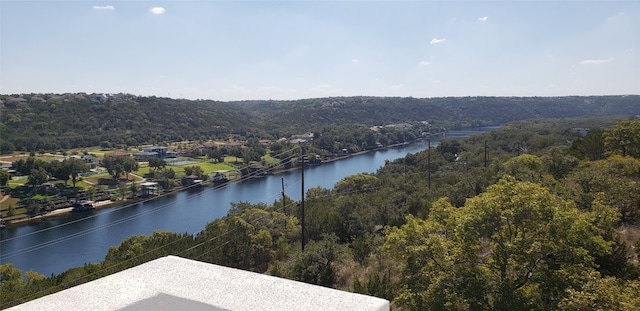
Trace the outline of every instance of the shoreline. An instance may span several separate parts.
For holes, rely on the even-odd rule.
[[[7,228],[12,227],[16,227],[46,221],[46,220],[62,216],[72,213],[73,208],[69,207],[55,210],[44,214],[28,218],[24,218],[13,221],[6,221],[5,223]],[[404,146],[420,142],[425,139],[416,139],[415,141],[394,144],[373,149],[360,151],[355,153],[347,154],[321,161],[319,164],[311,164],[308,166],[319,166],[326,163],[330,163],[373,152],[385,150],[392,148]],[[98,201],[94,203],[94,209],[99,209],[111,207],[115,205],[121,204],[125,205],[152,200],[157,196],[149,198],[140,198],[140,197],[122,200],[123,201],[111,201],[113,200]],[[267,175],[275,175],[280,173],[292,171],[301,169],[299,167],[291,167],[293,168],[279,170],[271,173],[267,173]],[[163,193],[164,194],[176,193],[182,191],[192,188],[193,187],[178,187]],[[211,181],[207,181],[202,184],[203,187],[211,184]],[[254,176],[250,179],[258,179],[265,176]]]
[[[63,216],[72,213],[74,207],[69,207],[67,208],[57,209],[47,213],[28,218],[25,218],[13,221],[8,221],[6,224],[7,227],[16,227],[44,221],[53,218]],[[110,200],[98,201],[94,203],[94,209],[99,209],[109,207],[113,205],[118,204],[125,201],[114,201]]]

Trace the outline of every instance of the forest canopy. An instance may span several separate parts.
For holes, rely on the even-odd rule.
[[[158,232],[146,236],[134,236],[111,248],[102,262],[75,268],[61,274],[46,277],[30,271],[24,274],[9,264],[1,265],[0,306],[4,308],[110,274],[162,256],[173,255],[390,299],[393,307],[407,310],[639,310],[640,269],[638,263],[640,240],[640,120],[628,117],[612,123],[590,119],[539,119],[509,123],[496,130],[461,141],[443,141],[436,147],[387,163],[374,174],[359,174],[345,178],[331,189],[317,188],[306,189],[305,212],[305,251],[300,250],[303,241],[301,204],[285,197],[272,203],[235,202],[227,216],[212,221],[196,235]],[[581,132],[573,131],[581,124],[590,124]]]
[[[455,128],[475,126],[499,125],[518,120],[541,118],[564,118],[590,116],[640,115],[640,96],[538,97],[455,97],[439,98],[351,97],[322,98],[285,101],[268,101],[223,102],[208,100],[192,100],[136,96],[128,94],[26,94],[0,95],[0,153],[51,151],[98,146],[109,147],[127,147],[176,141],[227,138],[230,134],[245,138],[253,137],[275,139],[309,131],[319,131],[330,126],[359,125],[365,127],[412,121],[427,121],[435,128]]]

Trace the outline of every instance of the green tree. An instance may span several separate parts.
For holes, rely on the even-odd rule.
[[[43,168],[42,167],[37,169],[32,169],[29,175],[28,179],[28,183],[32,185],[34,189],[39,185],[47,181],[49,178],[47,171]]]
[[[366,265],[369,256],[372,250],[371,242],[369,237],[363,236],[358,236],[350,246],[354,259],[355,260],[362,265]]]
[[[118,179],[118,177],[124,173],[130,174],[129,173],[139,168],[138,162],[134,159],[128,156],[124,156],[110,157],[106,156],[103,161],[103,165],[107,170],[112,177],[114,181]],[[128,174],[127,178],[128,180]]]
[[[8,182],[9,181],[11,177],[7,170],[0,170],[0,187],[2,187],[7,186]]]
[[[592,161],[604,159],[605,158],[604,154],[605,146],[603,134],[605,132],[601,129],[595,128],[588,132],[584,138],[578,138],[573,141],[568,152],[572,155],[580,159],[587,159]]]
[[[534,155],[524,154],[505,161],[502,165],[501,172],[505,175],[509,175],[515,177],[517,180],[535,182],[541,182],[543,173],[542,167],[543,165],[540,158]]]
[[[64,161],[63,162],[63,167],[64,165],[66,171],[68,171],[71,177],[73,187],[76,187],[76,185],[78,178],[79,174],[83,172],[88,172],[89,168],[85,161],[75,158],[71,158]]]
[[[51,161],[48,167],[48,171],[51,175],[53,177],[59,180],[63,180],[66,186],[67,183],[70,177],[70,171],[67,166],[63,165],[63,163],[59,161]]]
[[[541,157],[542,165],[545,171],[552,175],[555,179],[559,179],[563,178],[572,170],[579,164],[579,160],[575,157],[566,153],[564,148],[558,146],[554,146],[546,149]]]
[[[129,187],[130,192],[132,197],[136,197],[138,195],[139,187],[135,182],[132,182]]]
[[[158,169],[165,168],[167,164],[165,160],[160,158],[152,158],[148,160],[149,166],[149,167],[153,169]]]
[[[3,303],[11,300],[11,298],[16,298],[15,293],[19,292],[23,289],[24,285],[24,281],[22,277],[22,271],[18,269],[13,267],[12,263],[0,264],[0,296]]]
[[[102,163],[105,168],[106,168],[108,172],[112,177],[113,180],[116,181],[120,175],[124,172],[124,168],[122,164],[118,159],[122,157],[115,157],[105,156]]]
[[[572,203],[552,194],[545,188],[537,184],[517,181],[511,177],[502,179],[482,194],[468,200],[463,208],[455,209],[444,198],[433,204],[428,218],[424,220],[409,216],[406,224],[399,228],[388,228],[388,236],[384,248],[387,253],[403,262],[401,288],[398,298],[400,304],[411,309],[445,310],[458,309],[527,310],[549,310],[557,308],[558,303],[567,295],[566,289],[578,288],[585,283],[590,273],[596,270],[595,257],[610,253],[612,242],[605,239],[601,234],[614,228],[617,211],[600,203],[592,212],[581,212]]]
[[[123,200],[124,201],[126,197],[126,183],[120,182],[117,187],[120,195],[122,201]]]
[[[127,181],[130,177],[128,176],[131,172],[139,169],[139,164],[136,160],[131,157],[119,157],[122,162],[122,166],[124,171],[127,175]]]
[[[194,166],[188,166],[184,168],[185,175],[190,176],[190,175],[194,175],[198,177],[198,179],[204,179],[204,173],[203,169],[199,166]]]
[[[302,253],[295,259],[292,269],[292,277],[296,280],[308,283],[330,287],[335,283],[336,271],[334,263],[339,257],[339,248],[337,242],[337,237],[334,235],[325,235],[321,241],[311,241]]]
[[[624,156],[631,156],[635,158],[640,158],[640,120],[627,120],[623,121],[619,121],[615,126],[605,129],[603,136],[604,136],[605,148],[608,154],[618,154]]]
[[[636,280],[623,281],[612,277],[601,278],[598,273],[592,273],[588,281],[584,287],[580,289],[568,289],[568,296],[563,299],[560,304],[560,309],[568,311],[587,311],[614,310],[625,311],[640,310],[640,281]]]

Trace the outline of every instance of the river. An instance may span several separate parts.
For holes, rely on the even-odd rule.
[[[181,233],[195,234],[203,229],[206,224],[227,214],[231,202],[272,203],[281,197],[281,178],[285,179],[285,194],[294,200],[300,200],[300,171],[289,171],[278,174],[231,184],[222,188],[205,187],[198,189],[191,189],[130,206],[99,209],[94,211],[67,215],[47,220],[39,223],[4,229],[0,234],[0,264],[11,263],[15,267],[24,271],[34,270],[47,276],[61,273],[71,268],[102,261],[110,247],[119,245],[125,238],[134,235],[147,235],[157,230],[165,230]],[[305,188],[320,187],[331,189],[339,181],[348,176],[363,172],[374,173],[387,161],[403,157],[408,153],[415,153],[426,149],[426,143],[415,143],[390,149],[377,151],[305,169]],[[449,132],[444,139],[459,139],[484,132],[495,128],[482,128],[470,130]],[[436,146],[440,137],[432,139],[431,145]]]

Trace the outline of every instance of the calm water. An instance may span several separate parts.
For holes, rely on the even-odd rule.
[[[167,230],[179,233],[187,232],[194,234],[202,230],[206,224],[227,214],[231,202],[272,203],[281,197],[281,178],[285,179],[285,193],[294,200],[300,200],[300,171],[292,171],[257,179],[231,184],[224,188],[216,189],[209,187],[198,189],[192,189],[131,206],[109,208],[78,214],[72,214],[40,223],[2,230],[0,242],[0,264],[11,263],[16,267],[24,271],[33,270],[46,275],[62,273],[70,268],[103,260],[110,246],[117,246],[126,238],[133,235],[149,234],[157,230]],[[366,154],[326,164],[305,169],[305,189],[319,186],[330,189],[340,180],[351,175],[364,172],[374,173],[384,164],[385,160],[392,160],[403,157],[408,153],[415,153],[426,149],[426,143],[417,143],[410,145]],[[450,132],[445,139],[457,139],[484,132],[489,129]],[[437,139],[432,139],[432,146],[438,145]]]

